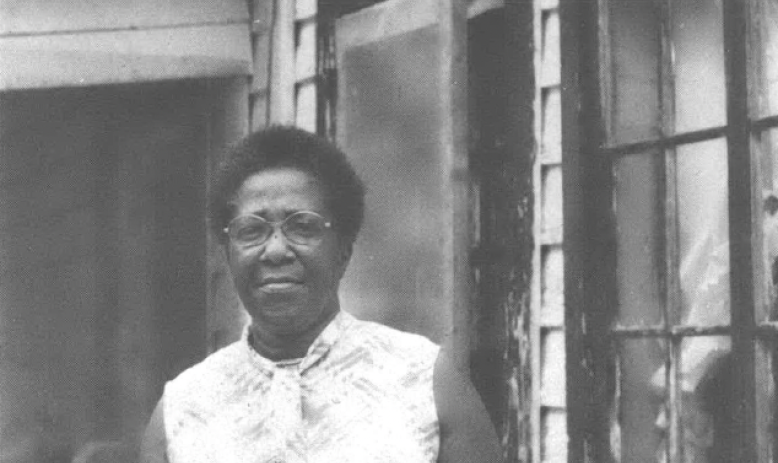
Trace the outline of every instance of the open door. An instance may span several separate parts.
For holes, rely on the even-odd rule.
[[[344,308],[360,316],[427,336],[435,342],[452,345],[457,362],[471,374],[505,446],[506,461],[527,460],[531,454],[530,287],[533,249],[532,170],[535,146],[533,130],[534,91],[532,3],[528,2],[472,1],[458,4],[466,10],[451,15],[453,2],[433,0],[389,0],[339,17],[335,22],[337,90],[335,134],[339,145],[350,155],[368,190],[365,224],[341,289]]]
[[[343,307],[361,317],[382,322],[400,329],[423,334],[440,343],[452,329],[450,265],[451,251],[444,247],[452,232],[448,219],[452,206],[446,190],[445,165],[439,142],[441,134],[439,73],[440,55],[438,20],[438,2],[434,0],[396,0],[381,3],[340,18],[336,23],[337,64],[338,70],[337,138],[340,145],[352,158],[368,189],[366,219],[342,288]]]

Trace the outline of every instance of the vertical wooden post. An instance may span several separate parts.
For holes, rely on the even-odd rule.
[[[270,122],[276,124],[294,124],[295,118],[295,2],[290,0],[276,0],[274,4],[273,16],[271,52],[270,89]]]
[[[467,54],[467,2],[463,0],[439,0],[440,62],[440,114],[441,122],[440,141],[444,181],[448,193],[447,199],[450,203],[447,227],[452,232],[446,235],[450,270],[448,294],[452,312],[452,331],[449,342],[453,357],[462,371],[467,371],[469,367],[469,331],[472,294],[469,273],[469,250],[470,246],[468,201],[470,177],[468,161],[467,80],[468,73]]]
[[[736,400],[732,424],[736,430],[734,461],[749,463],[757,461],[757,438],[755,426],[756,421],[755,348],[754,340],[756,295],[761,289],[756,278],[760,260],[753,257],[762,253],[761,227],[757,222],[761,204],[754,201],[755,197],[761,199],[755,180],[755,171],[758,161],[752,152],[749,113],[749,32],[748,28],[749,12],[749,3],[738,0],[725,0],[723,4],[725,63],[727,90],[727,123],[730,260],[730,284],[732,328],[733,378],[736,378],[732,397]]]
[[[599,151],[605,137],[600,80],[600,47],[599,24],[602,4],[593,1],[559,0],[562,81],[562,161],[563,177],[565,332],[567,382],[566,387],[568,442],[568,461],[587,463],[614,461],[610,447],[610,420],[608,403],[612,400],[613,357],[608,331],[610,316],[615,305],[615,256],[613,246],[615,241],[612,211],[612,161]]]

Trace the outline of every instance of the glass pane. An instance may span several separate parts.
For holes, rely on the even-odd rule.
[[[761,95],[760,114],[764,116],[778,114],[778,0],[759,0],[755,9],[755,14],[758,20],[759,27],[757,32],[760,44],[759,54],[761,69]]]
[[[551,165],[542,167],[542,205],[541,232],[546,242],[560,242],[563,232],[562,202],[563,198],[562,185],[562,167],[559,165]]]
[[[551,330],[544,330],[541,334],[541,405],[558,407],[562,408],[566,405],[565,400],[566,395],[565,386],[566,382],[565,367],[565,345],[564,332],[560,329],[553,329]]]
[[[298,25],[296,32],[296,46],[295,57],[296,61],[295,68],[295,76],[298,82],[305,79],[309,79],[315,77],[316,73],[316,22],[306,22]]]
[[[437,27],[429,26],[383,38],[351,44],[347,43],[348,31],[338,30],[344,40],[339,43],[339,77],[338,135],[341,146],[351,155],[356,168],[368,186],[366,218],[348,270],[341,287],[342,304],[361,317],[382,322],[401,329],[425,334],[436,341],[441,341],[450,324],[449,307],[445,305],[446,258],[442,243],[447,208],[445,198],[439,141],[441,123],[438,115],[439,87],[436,70],[439,60]],[[344,21],[338,27],[357,27],[352,22]]]
[[[664,268],[664,219],[663,212],[664,204],[661,191],[664,173],[664,158],[656,153],[643,153],[619,158],[614,162],[615,192],[615,212],[617,231],[617,266],[619,313],[619,323],[626,325],[644,324],[649,325],[661,323],[663,319],[663,305],[664,297],[662,287]]]
[[[778,320],[778,314],[776,308],[776,297],[778,297],[778,182],[776,178],[778,174],[778,154],[775,150],[776,143],[778,143],[778,128],[762,133],[761,139],[756,145],[757,155],[759,159],[760,174],[759,178],[762,194],[761,216],[763,241],[762,264],[763,297],[757,304],[757,321]]]
[[[608,3],[610,45],[611,51],[610,61],[611,69],[610,82],[605,84],[611,87],[604,92],[609,98],[611,120],[609,122],[609,143],[626,143],[656,137],[661,128],[660,103],[660,60],[661,42],[659,14],[656,1],[633,1],[613,0]]]
[[[617,459],[620,463],[641,463],[659,461],[664,451],[664,438],[666,430],[666,419],[663,406],[664,384],[663,366],[665,362],[666,341],[656,339],[623,340],[619,347],[618,369],[619,373],[616,402],[617,408],[611,430],[611,440]]]
[[[733,462],[731,453],[735,445],[733,438],[734,427],[730,423],[734,412],[730,358],[730,340],[728,336],[709,336],[707,337],[692,337],[684,339],[681,345],[680,380],[680,427],[685,462]]]
[[[778,359],[775,355],[778,351],[775,340],[768,342],[757,342],[755,362],[756,366],[756,417],[757,443],[759,462],[774,462],[778,455],[778,439],[776,438],[778,414],[778,409],[776,402],[775,390],[778,383]]]
[[[295,15],[297,19],[303,19],[308,18],[313,16],[317,14],[318,0],[296,0],[296,13]]]
[[[559,24],[559,12],[555,11],[547,11],[543,13],[543,31],[541,57],[540,83],[544,87],[554,86],[560,84],[560,72],[561,68],[560,61],[560,54],[559,39],[560,35]]]
[[[541,161],[546,164],[556,164],[561,163],[562,158],[561,149],[561,92],[560,88],[556,87],[543,90],[542,95],[543,114],[541,142]]]
[[[553,246],[544,246],[542,253],[541,313],[541,324],[544,326],[556,326],[561,327],[564,322],[564,253],[562,245],[555,245]]]
[[[681,132],[724,125],[726,120],[723,27],[721,2],[716,0],[685,0],[670,2],[672,9],[671,39],[673,48],[674,59],[676,131]]]
[[[727,167],[726,143],[722,138],[710,141],[678,147],[676,161],[676,183],[678,212],[678,241],[680,256],[680,279],[682,306],[680,313],[674,314],[673,322],[687,325],[702,326],[726,324],[730,323],[730,310]]]
[[[316,132],[317,110],[317,95],[316,93],[317,87],[315,83],[307,83],[297,88],[296,105],[296,126],[311,132]]]
[[[568,445],[567,424],[567,413],[563,410],[550,408],[542,410],[541,423],[542,436],[541,447],[541,461],[546,462],[567,462],[567,449]]]

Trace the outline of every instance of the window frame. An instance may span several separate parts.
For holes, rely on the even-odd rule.
[[[751,27],[757,23],[756,0],[722,0],[726,90],[726,126],[665,135],[649,141],[614,145],[607,145],[607,109],[603,102],[609,89],[601,86],[607,66],[607,1],[560,0],[562,89],[562,125],[565,268],[566,335],[567,340],[568,462],[613,462],[609,441],[609,408],[615,386],[613,338],[660,336],[673,341],[672,358],[681,339],[691,335],[730,334],[732,342],[733,397],[738,397],[732,418],[735,439],[734,462],[765,462],[776,455],[775,443],[760,437],[757,420],[757,379],[769,372],[769,353],[757,359],[757,347],[769,346],[778,331],[776,322],[756,322],[757,304],[766,304],[762,282],[761,191],[757,191],[759,159],[754,144],[765,130],[778,127],[778,116],[755,117],[759,81],[755,72],[755,52],[759,44]],[[617,311],[616,248],[615,218],[613,214],[614,182],[611,171],[613,158],[654,148],[662,153],[679,145],[719,138],[727,139],[728,176],[731,324],[711,327],[675,326],[651,327],[611,327],[612,317]],[[678,303],[677,252],[669,251],[666,256],[667,304]],[[671,437],[669,447],[672,462],[681,460],[681,449],[678,410],[671,406]],[[672,115],[672,101],[663,101],[663,127],[668,129],[667,117]],[[662,1],[662,22],[667,21],[668,0]],[[666,221],[667,235],[677,226],[672,219]],[[675,388],[671,378],[670,400],[676,403]],[[669,60],[663,60],[661,73],[669,73]],[[661,45],[666,54],[670,45],[665,37]],[[671,172],[672,162],[666,162],[666,172]]]

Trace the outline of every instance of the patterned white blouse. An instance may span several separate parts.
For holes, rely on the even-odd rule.
[[[168,459],[171,463],[220,462],[284,462],[289,463],[308,462],[325,463],[374,462],[429,463],[438,460],[439,428],[433,393],[433,371],[439,348],[422,336],[401,332],[375,323],[360,321],[341,311],[312,344],[305,357],[296,361],[274,362],[262,357],[249,346],[248,329],[239,341],[218,351],[168,383],[164,393],[164,412]]]

